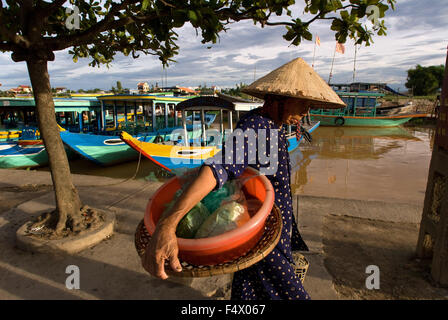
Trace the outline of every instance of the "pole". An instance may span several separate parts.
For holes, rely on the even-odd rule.
[[[254,81],[255,83],[256,75],[256,65],[254,65]],[[254,97],[252,95],[252,101],[254,101]]]
[[[315,63],[315,59],[316,45],[316,40],[314,43],[313,58],[312,68],[314,69]]]
[[[357,51],[357,47],[355,43],[355,50],[354,63],[353,78],[353,84],[355,81],[356,71],[356,67]]]
[[[335,47],[334,54],[333,56],[331,68],[329,77],[328,84],[330,84],[332,76],[333,68],[335,59],[336,51],[336,45]]]
[[[184,143],[187,148],[189,145],[189,141],[187,127],[187,123],[186,116],[187,118],[186,111],[184,110],[182,110],[182,120],[184,135]],[[194,118],[194,115],[193,116]],[[194,131],[194,128],[193,129]]]

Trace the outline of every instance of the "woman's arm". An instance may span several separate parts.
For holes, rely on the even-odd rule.
[[[171,211],[161,217],[157,224],[155,231],[142,259],[142,264],[145,270],[154,276],[164,279],[168,278],[164,266],[166,260],[169,260],[172,269],[179,272],[182,270],[181,265],[178,259],[178,249],[176,233],[176,229],[178,224],[183,217],[200,201],[210,192],[216,187],[216,180],[210,167],[204,165],[200,170],[198,175],[190,185],[179,198]]]
[[[236,143],[232,145],[233,155],[230,160],[225,158],[226,152],[226,143],[223,144],[221,151],[212,158],[207,159],[196,177],[192,183],[181,196],[171,211],[162,217],[157,224],[156,229],[142,259],[143,267],[151,274],[162,279],[166,279],[168,277],[165,271],[164,266],[165,261],[169,260],[172,269],[180,272],[182,268],[178,259],[178,248],[176,234],[175,234],[177,226],[181,219],[200,201],[209,193],[214,189],[218,189],[223,186],[228,179],[232,179],[238,177],[248,165],[248,155],[250,152],[249,147],[255,147],[248,145],[248,139],[244,137],[244,145],[239,145]],[[238,123],[237,128],[243,132],[250,128],[255,130],[262,125],[257,122],[248,119]],[[243,158],[242,163],[235,161],[239,157]]]

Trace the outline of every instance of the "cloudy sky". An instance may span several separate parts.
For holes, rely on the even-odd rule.
[[[301,57],[311,65],[313,61],[314,42],[305,41],[299,47],[291,46],[281,37],[285,32],[284,27],[267,27],[263,29],[247,21],[231,25],[229,32],[221,35],[220,41],[209,49],[200,40],[192,27],[184,27],[178,31],[179,37],[180,54],[176,57],[177,63],[171,65],[166,71],[166,85],[195,86],[200,84],[210,86],[232,87],[241,82],[248,84],[272,70],[297,57]],[[418,64],[425,66],[445,64],[448,41],[448,0],[398,0],[396,10],[388,13],[386,19],[388,30],[387,37],[374,37],[374,43],[369,47],[362,46],[358,51],[356,81],[377,82],[385,82],[395,89],[405,90],[406,71]],[[52,87],[63,86],[74,90],[95,88],[110,89],[119,79],[126,88],[135,89],[138,82],[145,81],[151,84],[161,83],[164,73],[157,57],[142,55],[136,60],[120,54],[109,69],[104,66],[97,68],[89,67],[86,58],[74,64],[69,54],[65,51],[56,53],[56,59],[49,67]],[[315,62],[317,72],[327,81],[329,76],[335,45],[334,35],[327,21],[317,21],[311,27],[311,31],[321,39],[321,46],[317,47]],[[0,53],[0,81],[2,90],[30,83],[24,63],[13,63],[8,53]],[[336,54],[332,83],[350,83],[353,77],[354,43],[348,39],[345,55]],[[291,9],[296,16],[303,16],[303,0],[298,0],[296,5]]]

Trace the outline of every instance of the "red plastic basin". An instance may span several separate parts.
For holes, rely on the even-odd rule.
[[[178,238],[179,256],[181,260],[197,266],[204,265],[214,265],[230,261],[243,255],[253,248],[260,239],[263,234],[266,220],[271,212],[274,202],[274,190],[269,180],[264,175],[259,175],[255,169],[247,168],[242,175],[243,178],[253,176],[255,177],[245,182],[243,189],[247,199],[258,199],[262,204],[258,211],[251,214],[251,219],[240,227],[216,236],[207,238],[193,239]],[[180,187],[178,178],[174,177],[168,181],[157,190],[147,204],[144,220],[145,225],[150,235],[154,233],[157,222],[160,216],[164,211],[166,203],[172,201],[175,193]]]

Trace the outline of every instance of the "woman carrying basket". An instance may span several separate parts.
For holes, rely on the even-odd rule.
[[[296,250],[307,251],[307,247],[300,235],[293,214],[290,180],[290,163],[286,135],[283,125],[297,125],[297,139],[300,134],[300,121],[309,111],[311,106],[315,108],[342,108],[346,106],[339,97],[303,59],[298,58],[275,70],[243,89],[243,92],[265,100],[263,107],[250,111],[240,119],[236,127],[244,132],[251,129],[258,135],[263,129],[267,138],[265,150],[271,150],[270,145],[275,143],[276,154],[269,154],[271,161],[267,164],[259,159],[258,152],[255,161],[250,160],[259,145],[253,146],[246,137],[243,145],[231,144],[233,157],[226,157],[226,144],[222,145],[224,149],[213,158],[207,160],[201,168],[197,177],[179,199],[171,212],[160,220],[142,259],[143,267],[152,275],[164,279],[168,278],[164,268],[164,262],[168,260],[173,271],[181,271],[181,265],[177,257],[178,253],[176,234],[177,225],[184,215],[210,192],[222,187],[227,180],[238,177],[248,165],[266,174],[275,189],[275,204],[282,213],[282,232],[280,240],[275,248],[267,257],[250,267],[235,273],[233,278],[231,300],[290,299],[310,299],[301,282],[294,272],[292,252]],[[275,137],[272,142],[269,137]]]

